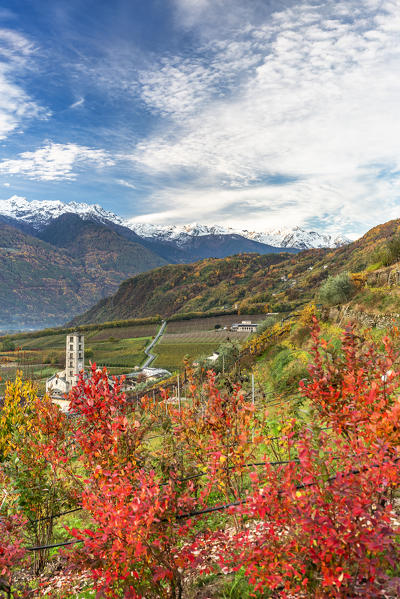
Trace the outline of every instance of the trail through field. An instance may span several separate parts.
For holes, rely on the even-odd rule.
[[[142,368],[146,368],[152,363],[155,358],[155,354],[151,353],[151,350],[159,340],[163,334],[167,323],[168,322],[164,320],[162,323],[160,328],[155,337],[150,343],[144,350],[144,353],[148,356],[142,366]]]

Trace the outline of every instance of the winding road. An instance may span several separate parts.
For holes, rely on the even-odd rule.
[[[155,354],[151,353],[151,350],[156,344],[159,340],[163,334],[167,324],[167,320],[163,320],[160,328],[157,333],[155,337],[150,343],[144,350],[144,354],[145,353],[147,357],[145,361],[142,366],[142,369],[145,368],[149,367],[151,363],[152,363],[156,356]]]

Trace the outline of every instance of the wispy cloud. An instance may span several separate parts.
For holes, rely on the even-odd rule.
[[[116,183],[124,187],[135,190],[137,189],[137,186],[123,179],[118,179],[117,178]]]
[[[198,206],[205,207],[202,220],[213,221],[218,215],[235,224],[245,204],[248,218],[274,224],[284,221],[306,222],[315,212],[324,218],[328,228],[347,227],[351,218],[361,227],[375,218],[398,215],[400,156],[400,47],[400,2],[396,0],[331,0],[320,5],[302,2],[273,14],[268,22],[244,26],[229,37],[205,44],[194,58],[165,57],[159,67],[142,76],[142,97],[151,109],[173,123],[139,143],[132,157],[135,165],[156,177],[176,175],[177,187],[154,195],[158,209],[148,213],[147,218],[172,220],[197,212]],[[180,0],[181,10],[188,4],[200,20],[207,1]],[[264,185],[265,179],[279,174],[291,176],[295,181],[287,185]]]
[[[85,101],[85,98],[81,97],[80,98],[69,106],[70,109],[75,109],[84,105]]]
[[[95,149],[70,143],[66,144],[50,143],[34,151],[29,151],[21,153],[17,159],[7,160],[0,162],[0,173],[23,176],[29,179],[46,181],[67,180],[74,180],[77,176],[77,171],[88,165],[100,168],[113,165],[114,162],[108,153],[101,149]]]
[[[21,125],[27,119],[38,117],[45,118],[50,113],[37,104],[26,92],[17,80],[20,76],[29,66],[30,60],[35,53],[35,47],[30,41],[20,34],[14,31],[6,29],[0,29],[0,139],[4,139]]]

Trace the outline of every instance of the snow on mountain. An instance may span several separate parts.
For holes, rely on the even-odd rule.
[[[243,231],[242,235],[252,240],[271,245],[281,247],[289,247],[302,249],[317,248],[335,248],[349,243],[349,240],[342,236],[333,237],[332,235],[319,233],[315,231],[307,231],[299,227],[295,227],[291,229],[273,229],[262,232]]]
[[[108,220],[116,223],[122,225],[124,224],[121,218],[114,214],[106,211],[98,204],[92,205],[74,202],[66,203],[57,200],[45,201],[28,201],[26,198],[13,195],[9,200],[0,200],[0,214],[28,223],[38,230],[44,227],[50,222],[63,214],[70,213],[77,214],[84,219],[93,219],[102,222]]]
[[[125,224],[138,235],[142,237],[151,238],[156,240],[173,242],[180,246],[184,245],[187,240],[192,237],[196,237],[208,235],[219,235],[228,233],[227,229],[218,225],[211,226],[195,224],[181,225],[157,225],[142,223],[139,224],[128,221]]]
[[[7,200],[0,200],[0,214],[28,223],[38,230],[42,229],[50,222],[65,213],[72,213],[80,216],[84,219],[91,219],[100,222],[110,221],[129,228],[141,237],[174,243],[179,247],[184,246],[191,237],[199,237],[207,235],[220,235],[235,234],[265,244],[276,247],[305,249],[312,248],[338,247],[350,242],[346,238],[333,236],[312,231],[307,231],[299,227],[266,230],[262,232],[235,229],[218,225],[204,225],[196,223],[184,225],[160,225],[141,223],[137,223],[132,220],[124,220],[115,214],[107,211],[97,204],[92,205],[76,202],[64,203],[58,200],[44,201],[29,201],[25,198],[14,195]]]
[[[197,223],[186,225],[159,225],[136,223],[131,221],[127,221],[127,225],[140,236],[165,241],[175,242],[179,245],[183,245],[188,238],[192,236],[200,236],[218,234],[235,234],[265,244],[276,247],[297,248],[301,249],[318,248],[324,248],[328,247],[333,248],[347,244],[350,241],[344,237],[334,237],[327,234],[323,234],[313,231],[307,231],[299,227],[295,227],[291,229],[273,229],[262,232],[235,229],[218,225],[210,226],[197,224]]]

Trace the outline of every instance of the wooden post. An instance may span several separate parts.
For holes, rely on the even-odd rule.
[[[252,401],[253,407],[255,404],[255,388],[254,373],[251,374],[252,390]],[[254,442],[254,429],[253,427],[252,434],[252,442]],[[254,417],[254,412],[253,414],[253,419]]]
[[[180,382],[179,373],[177,376],[177,391],[178,399],[179,411],[181,415],[181,405],[180,388]]]

